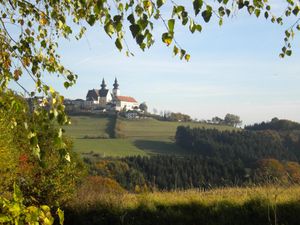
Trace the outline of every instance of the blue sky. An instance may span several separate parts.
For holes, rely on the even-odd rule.
[[[227,112],[239,115],[245,124],[267,120],[275,117],[291,119],[300,122],[300,69],[299,65],[300,53],[298,32],[293,43],[294,49],[292,57],[281,59],[278,56],[283,43],[283,36],[286,26],[282,27],[260,19],[243,15],[238,15],[226,20],[223,26],[219,27],[216,22],[204,24],[202,33],[191,35],[185,30],[180,28],[176,30],[176,39],[191,55],[190,62],[181,61],[177,58],[172,56],[172,49],[165,46],[161,43],[159,33],[165,30],[160,24],[156,28],[156,43],[151,49],[143,52],[137,48],[129,36],[128,42],[131,50],[135,53],[135,57],[126,57],[124,53],[120,53],[114,46],[114,42],[99,29],[95,28],[89,29],[85,38],[79,41],[60,41],[60,50],[64,64],[80,76],[77,83],[72,89],[64,90],[61,83],[55,78],[47,79],[55,88],[68,98],[85,98],[88,89],[99,88],[103,76],[111,89],[115,77],[119,79],[121,94],[135,97],[140,102],[145,101],[150,109],[167,110],[186,113],[197,119],[209,119],[215,116],[224,117]],[[27,80],[23,78],[22,82],[26,84]]]

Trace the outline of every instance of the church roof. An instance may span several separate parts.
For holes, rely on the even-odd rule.
[[[91,89],[93,90],[89,90],[87,94],[86,99],[88,101],[97,101],[98,99],[98,97],[106,97],[108,95],[109,91],[108,89]]]
[[[98,100],[99,92],[99,90],[97,89],[91,89],[93,90],[89,90],[87,94],[86,99],[88,101],[93,101]]]
[[[116,96],[116,99],[120,101],[129,102],[133,102],[137,103],[137,102],[133,97],[127,96]]]

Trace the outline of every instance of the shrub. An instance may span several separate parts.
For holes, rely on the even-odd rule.
[[[24,199],[20,190],[15,184],[14,189],[13,198],[9,200],[0,196],[0,224],[35,224],[50,225],[54,223],[54,218],[51,213],[50,209],[47,205],[35,206],[33,205],[29,206],[25,206],[23,203]],[[64,213],[58,208],[57,213],[59,219],[59,223],[62,225],[64,221]]]

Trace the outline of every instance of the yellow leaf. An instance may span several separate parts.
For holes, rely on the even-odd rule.
[[[185,60],[188,61],[190,60],[190,55],[188,54],[185,55]]]
[[[46,25],[48,22],[48,20],[44,17],[42,17],[42,19],[41,17],[39,21],[42,26]]]

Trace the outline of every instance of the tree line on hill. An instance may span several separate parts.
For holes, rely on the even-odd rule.
[[[193,128],[178,126],[175,138],[177,144],[183,148],[188,152],[194,154],[198,154],[224,160],[240,159],[241,160],[248,165],[262,158],[273,158],[281,160],[299,160],[297,152],[295,148],[290,149],[286,145],[288,142],[296,148],[299,144],[299,139],[294,141],[290,139],[289,135],[270,130],[262,131],[249,131],[245,130],[235,131],[221,131],[214,129]]]
[[[279,119],[275,117],[270,122],[266,122],[256,123],[253,125],[245,126],[245,129],[248,130],[275,130],[279,131],[288,130],[300,130],[300,124],[296,122],[288,120],[280,119]]]
[[[214,124],[225,125],[236,127],[242,125],[242,121],[238,115],[234,115],[234,114],[227,113],[224,118],[224,119],[221,118],[216,116],[211,119],[213,120],[209,121]]]

